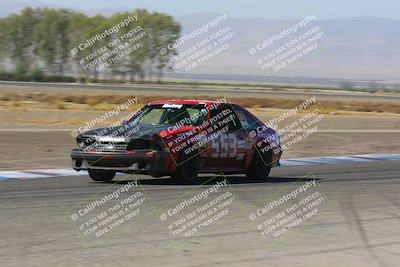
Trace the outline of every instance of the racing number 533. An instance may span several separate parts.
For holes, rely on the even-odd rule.
[[[212,149],[211,158],[233,158],[237,160],[242,160],[245,154],[246,142],[244,138],[238,138],[236,133],[222,133],[219,137],[212,139]]]

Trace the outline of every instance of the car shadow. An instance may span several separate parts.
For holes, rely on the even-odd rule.
[[[266,179],[262,180],[249,179],[244,176],[222,175],[212,175],[208,176],[204,176],[198,177],[195,182],[189,184],[184,182],[176,181],[170,178],[139,179],[137,180],[139,184],[144,185],[180,185],[184,186],[193,185],[203,185],[214,184],[219,181],[227,180],[229,184],[267,184],[288,183],[314,181],[312,180],[320,181],[320,178],[315,178],[293,177],[270,177]],[[126,184],[129,182],[135,181],[135,179],[130,179],[128,180],[112,181],[108,183],[122,184]]]

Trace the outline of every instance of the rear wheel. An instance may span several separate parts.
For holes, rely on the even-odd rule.
[[[272,152],[270,148],[268,151],[263,152],[263,150],[258,150],[256,149],[255,153],[254,153],[252,161],[251,166],[246,172],[246,177],[250,179],[255,179],[259,180],[263,179],[267,179],[269,176],[272,165]]]
[[[178,158],[176,170],[176,173],[171,176],[174,180],[178,181],[182,181],[188,183],[192,183],[196,180],[200,167],[199,155],[196,153],[187,154],[182,151],[181,151]]]
[[[99,170],[88,170],[88,171],[90,178],[94,180],[95,181],[102,181],[106,182],[110,181],[115,177],[116,173],[115,171]]]

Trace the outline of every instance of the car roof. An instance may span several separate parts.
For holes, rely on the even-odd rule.
[[[171,100],[163,100],[153,101],[149,103],[149,105],[166,104],[179,104],[196,105],[202,104],[209,105],[217,102],[214,101],[206,100],[177,100],[173,99]]]

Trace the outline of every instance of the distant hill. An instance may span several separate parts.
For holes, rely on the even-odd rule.
[[[392,83],[400,84],[400,20],[374,17],[360,17],[344,19],[324,20],[318,20],[312,23],[321,27],[325,34],[319,43],[319,47],[312,53],[300,59],[286,68],[277,72],[272,71],[266,72],[262,70],[257,66],[255,57],[249,55],[248,50],[271,35],[277,33],[301,20],[282,20],[259,18],[228,18],[227,25],[231,26],[236,35],[228,49],[203,65],[196,68],[187,73],[179,74],[174,77],[208,77],[224,77],[224,79],[235,76],[232,80],[242,80],[244,75],[256,77],[250,80],[262,80],[267,77],[311,78],[315,79],[324,78],[341,80],[346,79],[367,81],[372,80],[382,80]],[[188,33],[215,18],[218,14],[191,14],[174,17],[182,26],[182,34]],[[27,6],[45,6],[37,0],[30,2],[22,0],[18,1],[0,0],[0,17],[18,11]],[[97,9],[81,11],[91,16],[98,13],[108,16],[115,12],[129,9],[116,7],[115,9]],[[59,8],[62,6],[49,6],[53,8]],[[206,74],[206,76],[197,76],[200,74]],[[66,2],[63,6],[68,7]]]
[[[298,60],[287,68],[277,72],[267,72],[273,76],[291,76],[366,79],[400,79],[400,20],[371,17],[359,17],[355,18],[315,21],[312,25],[319,25],[326,35],[319,41],[319,47],[312,53]],[[207,64],[194,70],[193,73],[226,74],[238,74],[265,75],[266,73],[257,66],[254,57],[250,56],[248,52],[249,48],[262,41],[267,37],[279,32],[301,20],[275,20],[259,18],[240,19],[236,18],[228,18],[227,24],[235,31],[236,37],[232,42],[230,48]],[[183,27],[183,33],[190,32],[195,28],[206,23],[217,15],[211,14],[196,14],[176,17]]]

